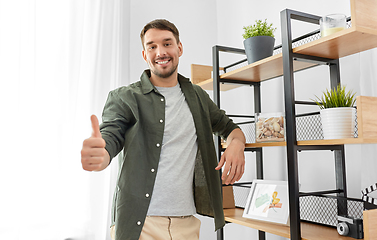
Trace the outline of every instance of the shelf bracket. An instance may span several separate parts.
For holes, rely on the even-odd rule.
[[[297,150],[300,151],[304,151],[321,150],[329,150],[334,151],[338,150],[342,151],[343,149],[343,145],[300,145],[302,146],[297,146]]]
[[[336,64],[336,60],[327,58],[320,57],[307,55],[295,53],[292,53],[293,60],[300,61],[317,64],[320,65],[325,65]]]
[[[250,85],[254,86],[260,83],[258,82],[244,81],[240,80],[236,80],[221,78],[223,79],[218,80],[222,83],[238,84],[246,85]]]

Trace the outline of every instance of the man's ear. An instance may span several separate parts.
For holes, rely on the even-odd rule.
[[[181,42],[178,43],[179,53],[179,57],[181,57],[183,53],[183,46]]]
[[[142,55],[144,60],[147,62],[147,57],[145,51],[146,50],[142,50]]]

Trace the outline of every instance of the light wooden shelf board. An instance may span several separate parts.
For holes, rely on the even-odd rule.
[[[258,82],[281,76],[283,75],[283,64],[282,53],[280,53],[248,65],[230,72],[222,74],[219,78],[225,79],[238,80],[254,82]],[[299,61],[295,61],[293,67],[295,71],[305,69],[316,65],[317,64]]]
[[[293,49],[293,52],[308,55],[335,59],[347,56],[377,47],[377,30],[360,27],[352,27],[313,41],[300,46]],[[221,75],[220,79],[240,80],[244,81],[257,82],[263,81],[283,75],[283,64],[282,53],[280,53],[232,71]],[[294,61],[294,71],[304,70],[317,64],[299,61]],[[209,79],[197,84],[206,90],[213,90],[213,79]],[[223,91],[229,90],[243,85],[221,84],[225,86],[220,89]]]
[[[301,146],[320,145],[333,145],[354,144],[375,144],[377,143],[377,139],[367,138],[349,138],[345,139],[339,139],[319,140],[313,140],[297,141],[297,145]],[[262,143],[246,143],[246,148],[250,148],[269,147],[282,146],[286,146],[286,142],[266,142]],[[222,147],[225,148],[228,146],[226,144],[222,144]]]
[[[266,232],[288,238],[290,237],[290,230],[289,226],[282,225],[273,223],[254,220],[242,217],[243,213],[243,209],[239,208],[232,209],[224,209],[225,220],[234,223]],[[305,222],[301,222],[301,236],[303,240],[324,240],[322,239],[331,240],[342,240],[353,239],[348,237],[343,237],[338,234],[335,228],[323,226]]]
[[[282,53],[269,57],[227,73],[222,74],[220,77],[222,79],[239,80],[243,81],[258,82],[278,77],[283,75],[283,64]],[[293,67],[295,72],[304,69],[315,66],[317,64],[299,61],[294,61]],[[213,90],[213,80],[212,78],[196,84],[207,90]],[[238,84],[234,84],[226,83],[220,85],[220,90],[225,91],[233,89],[245,85]]]
[[[265,147],[269,147],[282,146],[286,146],[286,142],[284,141],[282,142],[271,142],[255,143],[246,143],[246,147],[252,148]]]
[[[200,86],[205,90],[213,90],[213,78],[206,80],[199,83],[196,84]],[[220,84],[220,91],[227,91],[244,85],[235,84],[223,83],[225,84]]]
[[[371,143],[369,144],[376,143],[377,143],[377,139],[356,138],[348,138],[346,139],[336,139],[320,140],[297,141],[297,145],[302,145],[300,146],[309,145],[333,145],[352,144],[366,144]]]
[[[345,57],[351,55],[377,47],[377,31],[361,27],[354,27],[356,26],[337,32],[333,34],[294,48],[292,52],[303,54],[334,59]]]

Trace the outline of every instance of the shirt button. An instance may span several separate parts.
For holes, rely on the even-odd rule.
[[[160,119],[160,123],[163,123],[163,119]]]
[[[141,225],[141,221],[139,221],[138,220],[137,225]]]
[[[152,168],[151,171],[153,174],[155,171],[155,169]]]
[[[144,196],[147,198],[150,196],[148,193]]]
[[[161,102],[165,101],[163,100],[165,99],[161,98]]]
[[[160,147],[160,144],[158,143],[155,145],[158,147]]]

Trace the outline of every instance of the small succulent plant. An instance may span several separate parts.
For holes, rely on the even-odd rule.
[[[316,100],[312,100],[320,107],[320,109],[332,108],[341,107],[352,107],[356,101],[355,96],[356,93],[354,93],[351,91],[346,92],[345,86],[338,85],[337,88],[334,88],[331,90],[326,89],[326,90],[320,98],[316,96]]]
[[[261,21],[263,20],[257,20],[256,19],[255,24],[248,26],[245,27],[245,25],[243,28],[245,32],[242,36],[245,39],[256,36],[269,36],[274,37],[274,33],[276,29],[277,28],[273,28],[273,24],[269,24],[268,25],[267,20],[266,18],[264,22]]]

